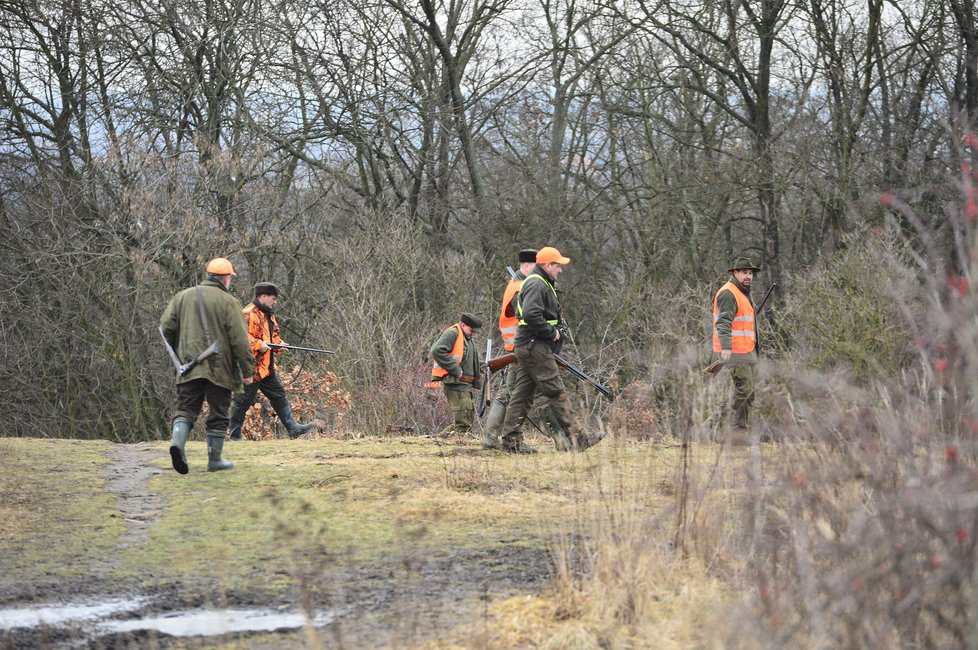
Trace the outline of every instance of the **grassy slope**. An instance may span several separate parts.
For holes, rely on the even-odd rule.
[[[671,566],[655,549],[667,547],[675,529],[663,514],[675,490],[677,449],[607,442],[581,456],[545,452],[534,456],[506,456],[420,438],[346,440],[313,440],[227,443],[225,455],[237,464],[231,472],[207,473],[204,443],[188,444],[189,476],[180,476],[170,470],[165,443],[159,443],[157,465],[166,471],[152,479],[147,489],[160,495],[166,504],[146,544],[123,550],[113,571],[118,578],[141,580],[145,587],[212,579],[224,590],[285,593],[294,588],[298,575],[310,572],[309,558],[342,558],[362,565],[394,554],[500,546],[547,548],[573,565],[576,547],[568,541],[582,537],[598,541],[597,550],[610,556],[601,565],[628,575],[595,577],[598,588],[573,578],[557,579],[553,593],[519,596],[490,604],[487,610],[495,624],[444,630],[439,646],[480,644],[501,647],[527,644],[560,647],[594,647],[598,642],[631,647],[683,647],[704,644],[704,620],[729,594],[700,568]],[[0,542],[10,551],[0,555],[0,582],[29,581],[39,570],[53,576],[86,573],[86,549],[112,550],[124,528],[112,495],[104,492],[104,470],[111,443],[0,438]],[[628,601],[631,614],[623,617],[617,609],[619,600]],[[633,548],[635,540],[645,540],[651,553]],[[635,591],[645,593],[636,611]]]
[[[104,472],[111,443],[78,441],[0,438],[0,546],[6,551],[0,554],[0,574],[4,583],[83,575],[86,571],[85,560],[111,552],[125,526],[115,506],[115,497],[104,490]]]

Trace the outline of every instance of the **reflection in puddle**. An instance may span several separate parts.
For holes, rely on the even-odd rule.
[[[70,622],[95,620],[123,612],[135,610],[145,602],[145,598],[127,598],[123,599],[109,600],[94,604],[41,605],[21,608],[0,609],[0,629],[10,629],[20,627],[57,626]]]
[[[114,616],[134,611],[146,602],[147,598],[125,598],[90,604],[41,605],[0,610],[0,631],[21,628],[72,626],[91,628],[97,634],[145,631],[180,637],[197,636],[209,636],[239,632],[269,632],[277,630],[302,628],[307,625],[322,626],[333,623],[340,614],[336,612],[321,613],[310,619],[305,613],[255,609],[247,610],[198,610],[175,612],[142,618],[114,618]]]
[[[157,617],[131,620],[100,621],[98,625],[100,629],[116,632],[154,631],[168,635],[181,637],[194,636],[210,636],[238,632],[271,632],[276,630],[300,628],[310,623],[316,626],[327,625],[337,618],[332,614],[319,614],[312,621],[303,613],[277,613],[260,610],[215,610],[213,611],[201,611],[179,612]]]

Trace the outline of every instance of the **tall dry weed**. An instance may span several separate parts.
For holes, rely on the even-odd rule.
[[[773,442],[736,449],[711,444],[712,414],[720,384],[695,378],[695,360],[650,372],[650,385],[632,390],[650,397],[611,411],[617,429],[632,434],[631,418],[655,424],[666,442],[679,446],[678,459],[590,508],[591,518],[582,516],[558,560],[555,598],[567,616],[595,621],[608,647],[679,647],[866,648],[978,647],[978,330],[978,276],[975,174],[964,164],[961,203],[946,205],[943,223],[917,217],[896,193],[882,196],[894,216],[885,227],[865,234],[813,272],[793,279],[781,314],[784,336],[762,367],[753,430]],[[714,620],[713,636],[689,637],[689,631],[654,624],[662,603],[705,593],[712,584],[723,620]],[[652,508],[646,500],[667,472],[672,478],[666,507]],[[642,641],[622,637],[637,626],[646,633]],[[704,624],[685,613],[688,628]],[[664,457],[666,444],[649,450]]]
[[[822,338],[824,358],[835,357],[834,373],[796,367],[780,376],[784,408],[766,424],[784,438],[775,463],[766,468],[773,480],[763,494],[751,496],[764,501],[751,569],[755,597],[750,599],[756,630],[776,647],[976,647],[978,643],[978,558],[975,541],[978,530],[978,445],[978,322],[978,296],[972,281],[978,271],[974,173],[964,165],[962,202],[948,205],[938,231],[927,226],[896,194],[883,195],[883,203],[918,231],[911,247],[896,225],[878,236],[892,241],[874,247],[876,277],[887,279],[883,286],[867,283],[855,306],[884,305],[890,314],[885,322],[858,323],[842,318],[835,334]],[[842,342],[866,339],[849,365]],[[845,255],[838,269],[850,284],[852,255]],[[818,359],[818,346],[806,349],[801,359]],[[880,348],[870,346],[872,327],[878,327]]]

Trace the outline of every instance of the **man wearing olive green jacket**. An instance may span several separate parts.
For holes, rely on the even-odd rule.
[[[431,354],[433,360],[431,386],[436,386],[440,383],[453,414],[453,425],[445,429],[441,435],[447,435],[453,431],[457,434],[470,434],[474,421],[474,403],[472,390],[481,388],[480,357],[471,336],[483,325],[478,318],[470,314],[462,314],[459,322],[447,327],[432,345]]]
[[[554,438],[558,451],[583,451],[601,440],[602,434],[590,436],[584,433],[572,414],[568,395],[561,380],[555,355],[559,353],[567,330],[562,320],[560,303],[555,286],[557,277],[571,260],[563,255],[556,248],[547,246],[536,253],[536,266],[523,282],[517,296],[518,328],[514,343],[514,353],[518,363],[508,406],[502,429],[501,450],[508,453],[536,453],[535,449],[524,443],[521,426],[537,391],[542,395],[543,404],[548,404],[561,430]]]
[[[713,360],[719,360],[729,370],[734,386],[730,417],[732,427],[728,442],[734,445],[747,443],[749,418],[755,392],[755,367],[758,361],[755,310],[750,294],[753,277],[761,269],[746,257],[738,257],[728,270],[732,277],[715,293],[713,304]]]
[[[206,425],[208,457],[208,472],[229,469],[234,465],[222,459],[222,449],[229,422],[228,413],[232,393],[253,382],[254,362],[239,301],[229,293],[231,278],[235,274],[230,261],[224,258],[215,258],[206,265],[207,277],[200,285],[181,291],[171,299],[160,320],[163,335],[180,360],[194,358],[216,341],[220,347],[218,352],[177,379],[176,394],[176,413],[172,422],[170,454],[174,469],[181,474],[189,473],[184,447],[206,398],[209,409]]]

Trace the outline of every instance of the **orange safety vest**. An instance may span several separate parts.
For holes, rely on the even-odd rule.
[[[510,281],[505,290],[503,295],[501,312],[498,323],[503,341],[505,351],[513,351],[515,347],[515,339],[519,323],[519,319],[517,315],[507,316],[507,309],[510,305],[514,297],[519,291],[522,285],[522,280],[515,279]]]
[[[728,281],[715,294],[713,302],[713,350],[717,353],[721,352],[720,338],[716,326],[718,315],[718,295],[727,290],[731,291],[737,301],[737,309],[731,325],[732,343],[732,354],[746,354],[754,350],[756,338],[754,308],[748,297],[732,282]]]
[[[443,333],[453,328],[457,331],[456,341],[450,353],[450,357],[460,365],[462,361],[464,352],[464,335],[459,322],[446,328]],[[440,366],[437,361],[433,361],[431,375],[432,373],[432,380],[424,385],[429,388],[434,388],[438,386],[444,378],[449,374],[447,370]]]

